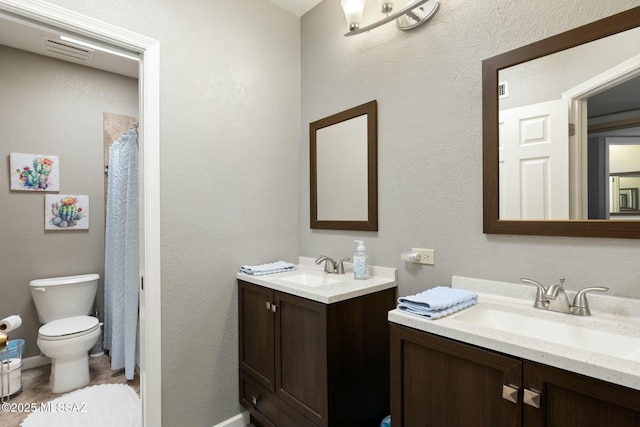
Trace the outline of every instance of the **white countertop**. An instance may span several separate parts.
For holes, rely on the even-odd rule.
[[[391,288],[397,287],[397,269],[393,268],[374,266],[370,266],[370,277],[365,280],[354,280],[351,263],[344,263],[346,273],[341,275],[325,273],[322,266],[315,265],[313,258],[300,257],[295,270],[287,272],[255,276],[239,272],[236,277],[241,280],[293,295],[327,304],[333,303]],[[282,279],[306,272],[322,278],[325,278],[339,282],[326,285],[312,287]]]
[[[534,286],[476,279],[454,276],[452,280],[452,287],[478,292],[478,304],[454,314],[435,320],[429,320],[420,316],[408,314],[397,309],[389,311],[388,318],[391,322],[430,333],[547,365],[640,390],[640,347],[637,354],[627,359],[594,351],[589,351],[544,339],[527,336],[523,333],[512,333],[462,320],[466,313],[479,307],[501,307],[501,309],[555,322],[559,322],[599,331],[611,332],[634,338],[640,338],[640,300],[631,298],[621,298],[593,293],[587,295],[593,316],[585,317],[537,309],[533,307],[536,290]],[[594,345],[605,348],[609,343],[601,342]],[[575,292],[567,291],[571,302]]]

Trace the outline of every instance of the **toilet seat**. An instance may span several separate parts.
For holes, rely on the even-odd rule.
[[[77,316],[56,320],[48,323],[39,328],[38,337],[43,340],[50,341],[65,340],[80,336],[86,335],[100,328],[99,322],[97,318],[90,316]]]

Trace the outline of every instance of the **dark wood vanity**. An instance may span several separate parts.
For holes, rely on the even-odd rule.
[[[322,303],[238,279],[240,403],[250,412],[252,421],[256,426],[299,427],[377,426],[389,412],[389,325],[386,312],[395,308],[397,287],[391,288],[329,304]]]
[[[636,427],[640,426],[640,391],[515,357],[499,353],[400,325],[391,322],[391,414],[394,427],[440,426],[471,427]]]

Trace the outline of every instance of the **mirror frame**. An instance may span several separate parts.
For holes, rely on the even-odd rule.
[[[537,235],[554,236],[628,238],[640,239],[640,220],[500,220],[499,215],[499,141],[498,118],[499,114],[498,91],[498,74],[500,70],[621,32],[640,26],[640,6],[631,9],[508,52],[482,61],[483,135],[483,233],[489,234]]]
[[[377,197],[378,193],[377,176],[377,101],[374,100],[310,123],[310,229],[348,230],[367,231],[378,231],[378,208]],[[317,216],[317,183],[316,150],[317,146],[316,135],[317,130],[358,117],[363,115],[367,116],[367,157],[368,210],[368,219],[363,221],[341,220],[319,220]]]

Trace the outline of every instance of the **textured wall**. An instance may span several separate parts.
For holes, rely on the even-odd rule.
[[[100,273],[102,282],[104,266],[104,207],[103,112],[108,111],[137,116],[138,89],[137,80],[6,47],[0,45],[0,146],[3,159],[0,163],[0,205],[3,211],[0,235],[0,317],[15,313],[22,314],[23,326],[9,337],[26,339],[26,357],[39,354],[36,341],[39,324],[28,281],[39,278],[91,273]],[[58,155],[60,163],[60,194],[90,195],[90,230],[66,231],[44,231],[44,195],[53,193],[9,191],[9,152]],[[102,285],[97,296],[98,308],[102,313]]]
[[[194,0],[187,3],[173,0],[107,1],[53,0],[55,4],[155,39],[160,41],[160,102],[162,305],[163,426],[212,426],[239,413],[237,367],[237,299],[235,273],[242,263],[254,264],[279,259],[295,261],[298,255],[299,203],[300,78],[299,71],[300,55],[299,18],[266,0]]]
[[[338,1],[326,0],[302,17],[302,114],[301,175],[301,254],[305,256],[324,254],[337,257],[348,256],[354,249],[353,238],[364,238],[372,263],[399,268],[399,292],[406,295],[442,283],[449,283],[451,275],[464,275],[495,280],[516,281],[521,277],[531,277],[547,283],[565,275],[568,289],[597,285],[610,286],[612,294],[638,297],[640,293],[640,273],[637,267],[640,254],[640,245],[634,240],[492,235],[482,234],[481,60],[609,15],[640,5],[640,1],[603,2],[595,0],[569,0],[564,2],[499,0],[488,2],[443,0],[439,11],[427,25],[412,32],[401,33],[391,24],[361,35],[345,39],[345,21]],[[379,102],[379,232],[368,233],[309,230],[308,123],[372,99]],[[412,247],[436,248],[435,267],[407,265],[400,260],[400,253]]]

